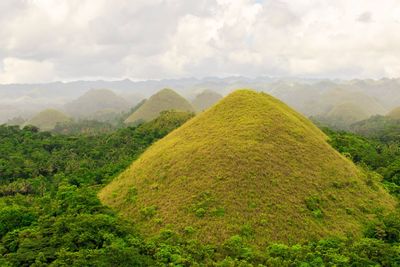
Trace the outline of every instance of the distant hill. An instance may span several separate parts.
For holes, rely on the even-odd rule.
[[[392,110],[385,116],[377,115],[361,121],[356,122],[351,125],[349,130],[355,133],[371,138],[379,139],[386,142],[391,141],[400,141],[400,107]]]
[[[395,202],[386,191],[368,177],[349,160],[338,153],[326,142],[327,137],[308,120],[278,100],[266,94],[247,90],[239,90],[229,95],[213,107],[198,115],[153,145],[123,173],[98,193],[102,202],[116,209],[127,219],[132,221],[144,235],[153,236],[166,227],[181,233],[190,232],[191,237],[202,241],[221,244],[236,233],[246,237],[250,244],[260,247],[271,241],[290,243],[332,236],[361,236],[363,222],[372,219],[376,210],[387,211],[394,209]]]
[[[365,119],[369,117],[369,113],[358,105],[351,103],[344,103],[333,107],[326,115],[316,117],[319,122],[332,128],[337,129],[344,130],[348,129],[350,125],[354,123]]]
[[[395,108],[388,113],[387,116],[388,117],[396,120],[400,120],[400,107],[396,107],[398,108]]]
[[[128,110],[130,107],[129,103],[123,98],[116,95],[113,91],[105,89],[94,89],[88,91],[84,94],[78,98],[68,103],[64,107],[68,114],[70,114],[75,117],[82,118],[89,118],[97,112],[100,112],[105,110],[110,111],[117,113]]]
[[[224,97],[221,95],[213,91],[207,90],[206,90],[201,93],[197,95],[196,96],[194,100],[193,99],[192,104],[198,113],[210,107]]]
[[[194,110],[193,106],[184,98],[171,89],[163,89],[152,96],[146,101],[134,112],[125,120],[125,123],[128,124],[136,123],[142,121],[149,121],[158,117],[161,112],[167,110],[188,111],[193,112]]]
[[[67,122],[71,120],[67,115],[57,110],[53,109],[47,109],[43,111],[42,111],[37,114],[32,118],[25,123],[25,125],[32,125],[37,127],[41,130],[44,131],[48,131],[54,129],[54,128],[57,124],[58,123],[63,123]]]

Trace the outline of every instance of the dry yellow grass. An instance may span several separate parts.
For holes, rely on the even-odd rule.
[[[268,95],[248,90],[240,90],[231,94],[209,109],[190,120],[151,147],[124,172],[101,191],[98,196],[106,204],[120,211],[122,215],[136,223],[144,234],[150,236],[158,233],[161,228],[168,227],[180,232],[190,225],[195,229],[193,237],[206,242],[221,243],[232,235],[246,232],[250,243],[259,246],[271,241],[277,241],[289,243],[309,240],[334,235],[360,235],[362,223],[372,217],[377,210],[392,210],[395,202],[382,188],[370,181],[358,168],[328,145],[325,135],[308,120],[278,100]]]

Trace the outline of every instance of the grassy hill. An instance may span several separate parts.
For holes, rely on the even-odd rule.
[[[400,107],[398,107],[394,109],[389,112],[386,116],[392,119],[396,120],[400,120]]]
[[[219,94],[213,91],[207,90],[206,90],[199,94],[198,94],[192,102],[192,104],[195,108],[197,112],[200,112],[210,107],[223,98],[222,95]]]
[[[361,236],[362,223],[373,217],[377,210],[391,210],[396,203],[386,192],[347,159],[334,150],[326,141],[327,137],[308,120],[278,100],[266,94],[247,90],[239,90],[229,95],[213,107],[195,117],[153,145],[125,171],[102,190],[98,195],[104,203],[118,210],[128,219],[134,222],[145,235],[152,236],[164,228],[170,228],[202,241],[220,244],[235,235],[245,236],[249,243],[258,246],[270,241],[278,241],[288,243],[305,241],[333,235],[342,236],[346,235]]]
[[[65,109],[69,115],[70,114],[75,117],[84,118],[89,118],[97,112],[104,110],[112,111],[117,113],[128,110],[130,107],[129,103],[123,98],[116,95],[113,91],[105,89],[94,89],[88,91],[84,94],[78,98],[70,102],[65,105]]]
[[[170,110],[187,111],[192,112],[195,110],[190,103],[184,98],[172,90],[170,89],[163,89],[157,93],[152,96],[145,102],[134,112],[125,120],[125,123],[128,124],[136,123],[142,121],[149,121],[153,119],[157,118],[162,111]]]
[[[67,122],[71,120],[68,116],[61,112],[57,110],[53,109],[45,109],[47,110],[42,111],[26,122],[25,125],[32,125],[37,127],[44,131],[53,130],[57,123],[63,123]]]

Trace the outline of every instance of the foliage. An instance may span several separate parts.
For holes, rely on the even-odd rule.
[[[166,112],[156,120],[139,126],[120,129],[114,132],[92,136],[82,135],[59,135],[39,131],[33,127],[0,126],[0,180],[0,243],[0,266],[67,266],[154,266],[153,255],[147,251],[146,245],[133,228],[100,203],[96,195],[98,185],[107,181],[122,170],[149,145],[183,123],[193,115],[189,114]],[[146,214],[151,213],[151,208]]]
[[[365,120],[360,121],[351,125],[350,131],[355,133],[369,138],[373,138],[385,142],[396,141],[400,141],[400,120],[387,116],[381,116],[377,115]]]
[[[98,133],[93,136],[81,135],[61,135],[38,131],[36,127],[24,127],[0,126],[0,266],[195,266],[400,266],[400,215],[398,209],[389,214],[380,214],[365,225],[363,238],[327,238],[299,244],[268,243],[258,247],[252,246],[253,238],[258,235],[253,224],[243,224],[238,232],[225,238],[220,245],[201,242],[195,238],[198,227],[187,224],[182,232],[175,232],[167,226],[152,238],[145,239],[137,233],[137,225],[129,223],[101,203],[97,197],[98,189],[126,167],[152,143],[181,125],[193,115],[169,112],[152,122],[107,133]],[[386,143],[343,132],[327,131],[333,146],[365,168],[382,173],[385,186],[398,184],[400,159],[397,143]],[[211,192],[204,191],[196,195],[187,210],[191,213],[194,208],[204,209],[210,216],[199,221],[222,219],[229,210]],[[305,209],[314,210],[325,209],[326,199],[310,193],[301,200]],[[159,206],[144,206],[144,213],[149,220],[162,221],[158,216]],[[238,195],[236,204],[257,211],[261,205],[255,199],[240,202],[242,195]],[[351,181],[336,181],[331,186],[337,190],[353,190]],[[140,188],[128,187],[129,201],[136,204],[141,193]],[[257,221],[263,228],[273,223],[277,228],[285,225],[275,223],[274,218],[264,218]],[[227,182],[221,173],[213,177],[216,181]],[[159,190],[163,183],[149,185],[152,190]],[[273,181],[270,186],[281,186],[280,181]],[[152,173],[165,178],[165,173]],[[234,201],[236,196],[231,196],[230,200]]]

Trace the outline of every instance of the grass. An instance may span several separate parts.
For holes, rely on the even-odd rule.
[[[67,122],[71,120],[68,116],[61,112],[57,110],[53,109],[47,109],[42,111],[25,123],[25,125],[32,125],[37,127],[41,130],[46,131],[54,129],[57,123],[62,123]]]
[[[347,235],[360,236],[363,223],[375,215],[366,211],[394,209],[395,201],[380,187],[376,190],[366,185],[366,176],[352,162],[335,151],[326,141],[327,137],[308,120],[278,100],[266,94],[247,90],[240,90],[231,94],[211,108],[193,118],[151,147],[124,172],[101,191],[98,196],[106,204],[118,210],[128,219],[136,223],[143,234],[153,236],[166,226],[183,233],[188,225],[196,230],[192,237],[205,242],[221,244],[236,235],[246,235],[250,243],[256,246],[275,241],[288,243],[301,242],[334,235],[343,236]],[[156,214],[163,222],[157,223],[151,220],[140,220],[142,207],[157,207]],[[137,190],[136,203],[126,202],[131,187]],[[348,186],[332,186],[335,184]]]
[[[137,122],[144,121],[149,121],[153,119],[157,118],[162,111],[171,110],[186,111],[193,112],[194,109],[190,103],[184,98],[172,90],[170,89],[164,89],[149,98],[142,106],[128,117],[125,121],[126,124],[133,124]]]

